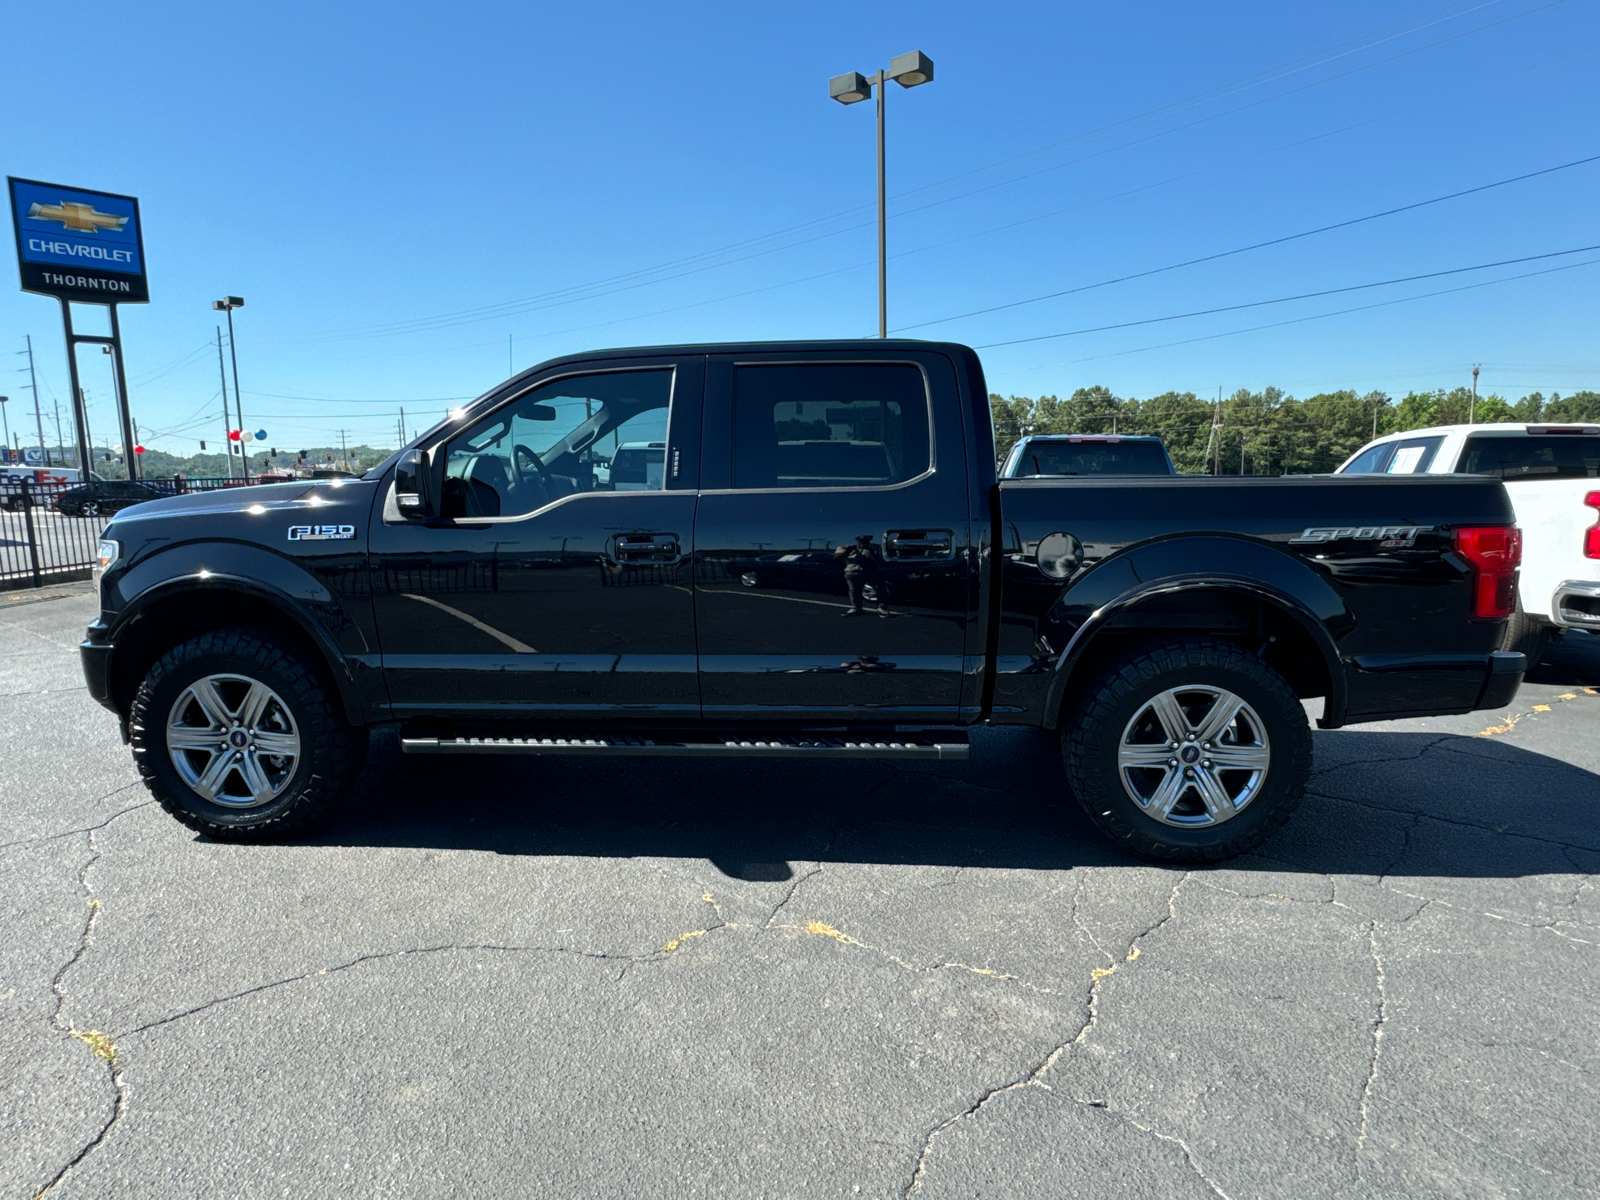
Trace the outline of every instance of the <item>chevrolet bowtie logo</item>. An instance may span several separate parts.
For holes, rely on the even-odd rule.
[[[78,232],[119,231],[123,229],[129,218],[97,211],[93,205],[79,202],[63,202],[59,204],[46,205],[35,202],[30,206],[29,218],[61,222],[66,230]]]

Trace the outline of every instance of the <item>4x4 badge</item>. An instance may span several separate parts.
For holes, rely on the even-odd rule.
[[[347,540],[354,539],[356,535],[355,526],[347,524],[340,525],[295,525],[288,528],[288,541],[309,540]]]

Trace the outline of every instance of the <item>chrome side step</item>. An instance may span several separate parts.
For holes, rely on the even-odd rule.
[[[676,757],[910,759],[966,762],[971,750],[964,732],[949,732],[936,736],[899,734],[876,737],[845,735],[732,735],[714,740],[673,740],[668,737],[627,734],[603,734],[560,736],[509,736],[401,737],[401,750],[408,754],[526,754],[671,756]]]

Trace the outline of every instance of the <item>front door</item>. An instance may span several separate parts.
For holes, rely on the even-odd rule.
[[[709,361],[702,462],[702,490],[695,531],[695,585],[703,712],[707,721],[753,719],[804,722],[954,722],[958,715],[970,605],[968,586],[971,557],[963,441],[952,366],[942,355],[911,351],[893,360],[816,354],[713,356]]]
[[[586,365],[509,390],[504,401],[460,431],[445,431],[429,453],[444,464],[442,517],[424,524],[403,518],[390,497],[371,537],[374,603],[390,700],[396,717],[627,719],[696,718],[699,711],[692,593],[688,557],[694,517],[699,415],[705,359],[687,356]]]

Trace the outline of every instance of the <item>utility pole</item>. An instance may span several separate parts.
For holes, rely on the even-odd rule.
[[[1220,423],[1220,407],[1222,395],[1222,388],[1219,384],[1217,401],[1214,406],[1213,415],[1213,421],[1208,448],[1212,451],[1213,463],[1213,476],[1220,475],[1221,430]]]
[[[1474,423],[1475,417],[1475,407],[1477,396],[1477,388],[1480,369],[1480,365],[1474,365],[1472,369],[1472,395],[1469,410],[1469,424]]]
[[[399,409],[399,444],[402,448],[406,443],[404,408]]]
[[[216,342],[219,365],[219,374],[222,392],[224,423],[224,435],[222,444],[228,463],[229,480],[235,477],[232,444],[228,435],[231,422],[229,416],[226,369],[222,353],[221,328],[216,326]]]
[[[37,431],[40,450],[46,460],[46,465],[50,465],[50,460],[45,445],[38,394],[33,352],[31,341],[31,335],[27,335],[27,352],[29,360],[30,385],[34,401]]]
[[[341,441],[341,460],[345,464],[344,469],[349,470],[347,439],[346,436],[347,431],[340,428],[339,433]]]
[[[1247,434],[1245,430],[1241,430],[1241,463],[1239,475],[1245,476],[1245,462],[1246,442]]]

